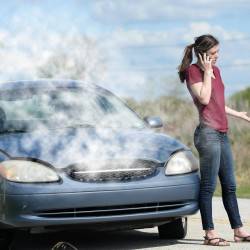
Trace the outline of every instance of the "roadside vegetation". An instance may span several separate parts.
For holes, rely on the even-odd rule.
[[[198,122],[198,114],[191,100],[185,100],[182,98],[171,96],[162,96],[154,100],[150,100],[136,101],[132,99],[127,99],[128,105],[132,108],[142,117],[154,115],[155,116],[160,116],[163,121],[164,125],[160,130],[160,132],[168,134],[180,140],[190,147],[196,156],[199,156],[193,144],[193,132]],[[229,118],[229,137],[231,141],[232,149],[235,162],[236,174],[238,189],[238,196],[241,197],[250,198],[250,124],[244,121],[230,117]],[[240,111],[250,112],[250,88],[243,90],[230,97],[227,101],[227,105]],[[219,184],[216,192],[217,196],[221,194]]]

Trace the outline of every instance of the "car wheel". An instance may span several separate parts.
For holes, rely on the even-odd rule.
[[[187,218],[180,218],[178,219],[177,219],[168,223],[158,226],[159,237],[162,239],[184,239],[187,233]]]
[[[13,239],[14,232],[7,230],[0,230],[0,249],[9,249],[9,247]]]

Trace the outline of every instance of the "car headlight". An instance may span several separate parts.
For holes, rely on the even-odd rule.
[[[56,172],[52,169],[40,163],[30,161],[26,160],[8,160],[0,163],[0,175],[2,176],[9,181],[26,183],[43,182],[55,182],[59,180],[59,177]]]
[[[165,174],[168,175],[174,175],[188,173],[192,172],[198,169],[199,163],[198,165],[198,161],[192,153],[191,151],[179,151],[171,156],[168,162],[165,163]]]

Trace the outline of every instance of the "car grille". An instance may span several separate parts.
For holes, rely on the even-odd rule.
[[[90,161],[83,163],[73,165],[68,167],[66,171],[71,178],[78,181],[85,182],[94,182],[115,181],[126,181],[140,179],[152,176],[156,171],[157,167],[157,163],[153,161],[147,160],[138,160],[134,161],[128,160],[111,160],[107,161]]]
[[[59,218],[80,217],[98,217],[109,216],[126,215],[142,213],[151,213],[155,212],[172,210],[181,208],[190,204],[188,203],[180,202],[176,203],[166,202],[159,203],[149,203],[129,205],[99,207],[77,208],[66,209],[44,210],[35,212],[37,216],[49,218]]]

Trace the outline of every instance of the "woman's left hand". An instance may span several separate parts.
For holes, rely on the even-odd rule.
[[[247,112],[239,112],[240,117],[245,120],[249,122],[250,122],[250,118],[248,115],[247,117]]]

